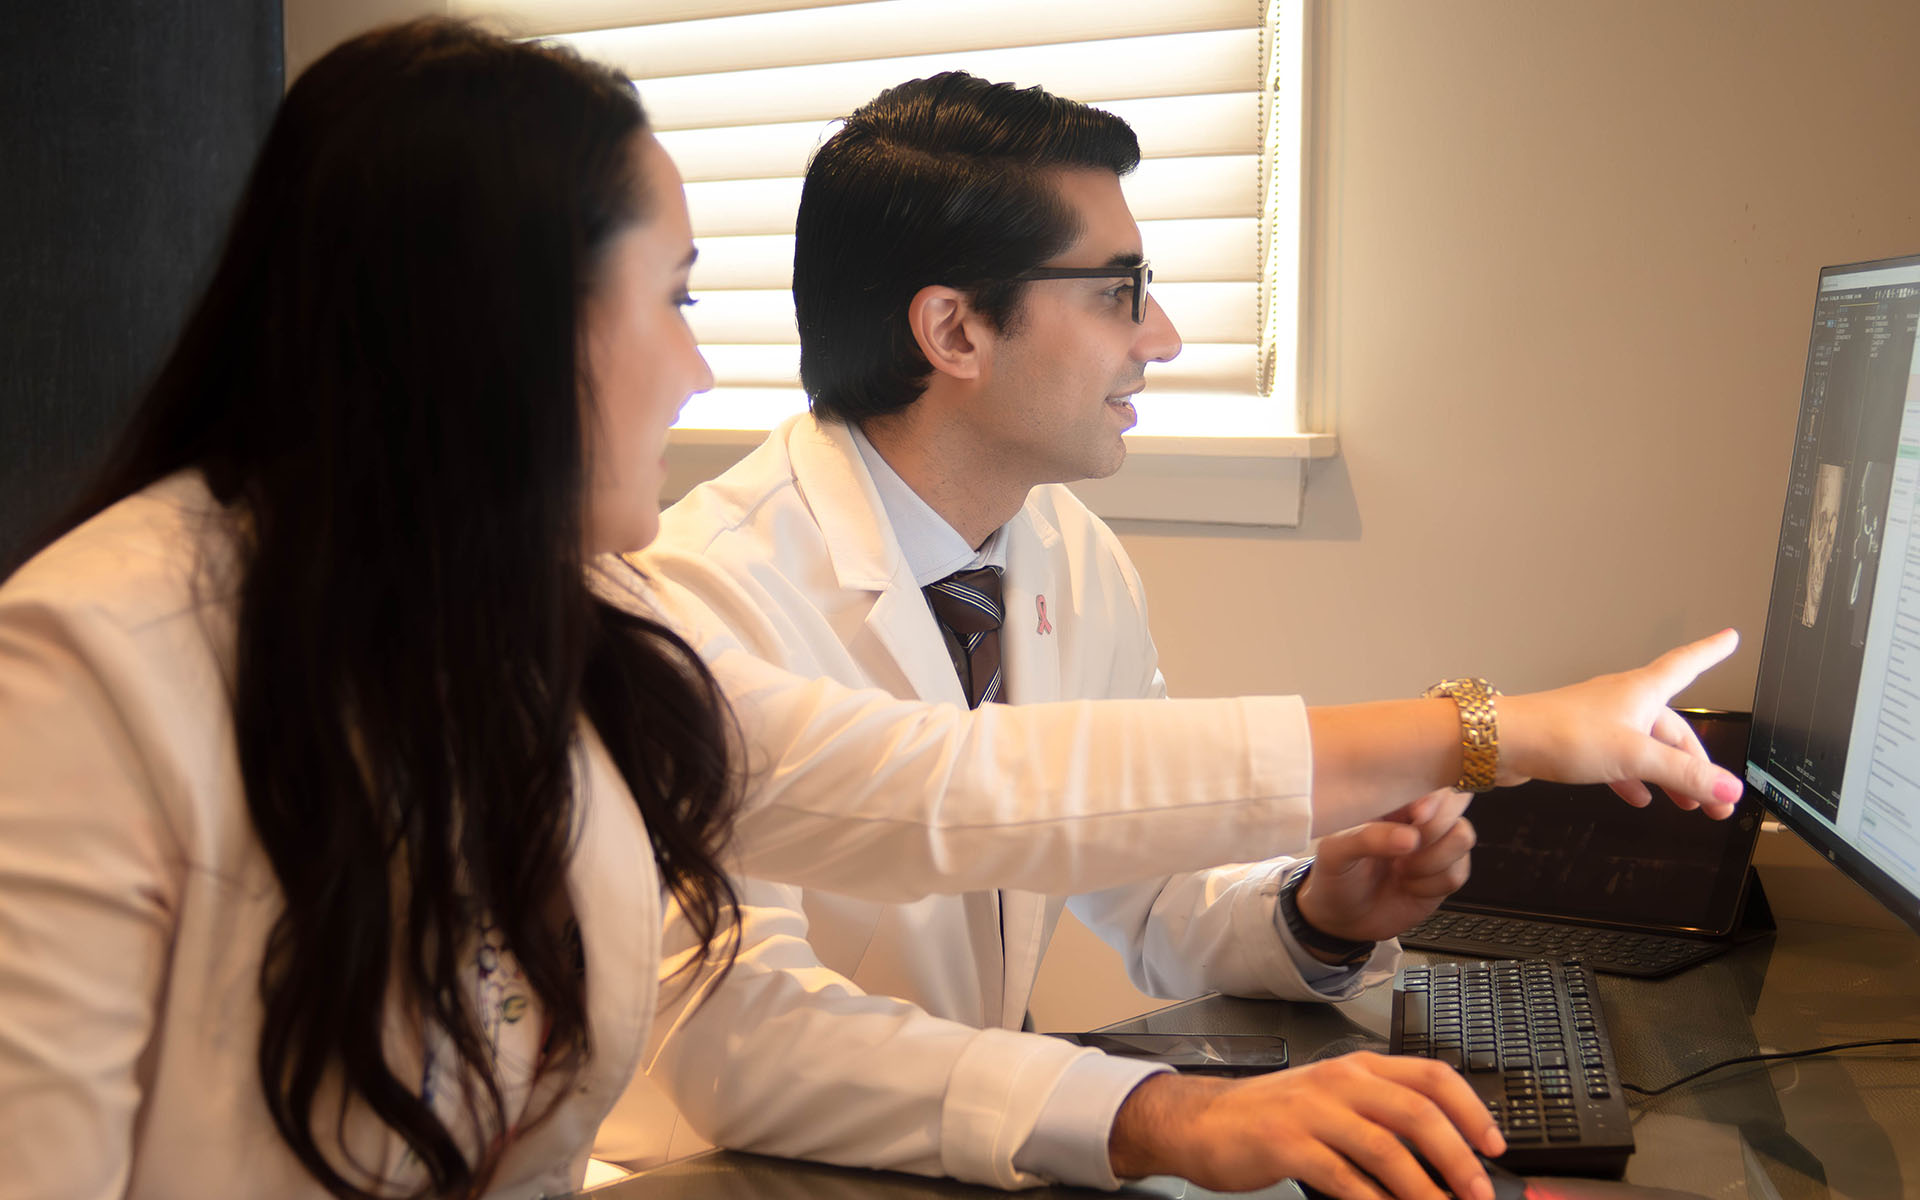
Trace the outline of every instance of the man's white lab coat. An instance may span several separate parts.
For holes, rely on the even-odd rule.
[[[1043,955],[1064,904],[1123,954],[1136,985],[1158,996],[1188,996],[1216,990],[1239,995],[1342,999],[1391,972],[1396,948],[1389,942],[1335,993],[1317,992],[1303,980],[1272,926],[1280,861],[1172,876],[1074,897],[1017,891],[942,896],[893,905],[812,890],[753,885],[746,956],[697,1011],[680,1010],[651,1071],[702,1134],[731,1147],[935,1174],[1006,1186],[1032,1182],[1011,1164],[1055,1082],[1080,1051],[1051,1039],[1017,1036]],[[794,672],[965,707],[961,687],[923,595],[906,565],[865,465],[846,427],[801,416],[780,426],[753,454],[667,512],[656,544],[635,561],[641,570],[678,586],[752,652]],[[1006,528],[1002,653],[1010,703],[1165,696],[1138,577],[1111,531],[1061,486],[1038,487]],[[671,1104],[640,1082],[616,1112],[595,1152],[636,1163],[674,1156],[703,1145],[683,1128],[661,1141]]]

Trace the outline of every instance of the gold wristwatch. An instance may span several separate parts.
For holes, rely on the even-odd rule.
[[[1463,758],[1462,775],[1454,787],[1458,790],[1478,793],[1494,789],[1499,760],[1499,737],[1497,712],[1494,699],[1500,692],[1482,678],[1442,679],[1423,693],[1424,698],[1446,697],[1455,701],[1459,712]]]

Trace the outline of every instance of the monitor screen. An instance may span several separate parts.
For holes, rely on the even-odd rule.
[[[1920,315],[1920,256],[1825,268],[1820,277],[1756,692],[1746,774],[1773,813],[1915,928],[1920,930],[1920,539],[1912,535],[1920,498],[1920,363],[1915,363],[1916,317]]]

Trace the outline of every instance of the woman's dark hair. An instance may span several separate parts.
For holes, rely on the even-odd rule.
[[[626,79],[556,48],[505,41],[454,22],[427,19],[348,41],[311,67],[286,95],[256,163],[212,282],[103,474],[68,525],[176,471],[197,467],[242,536],[233,716],[248,812],[285,896],[258,984],[265,1011],[257,1061],[271,1114],[287,1144],[319,1182],[342,1198],[392,1194],[392,1184],[337,1152],[338,1085],[405,1141],[429,1177],[417,1194],[467,1195],[483,1188],[510,1129],[462,962],[483,922],[499,931],[550,1023],[542,1072],[576,1074],[588,1053],[584,966],[570,919],[565,878],[578,825],[581,716],[591,721],[642,812],[663,878],[708,945],[734,935],[733,894],[716,864],[733,813],[725,702],[695,652],[663,626],[595,602],[585,583],[581,309],[609,241],[637,220],[635,139],[646,118]],[[476,1160],[383,1050],[382,1032],[395,994],[448,1040],[479,1146]]]
[[[816,416],[850,422],[902,410],[920,396],[931,368],[907,324],[909,302],[925,286],[940,284],[962,291],[995,328],[1007,328],[1026,286],[1013,278],[1063,251],[1079,233],[1076,215],[1059,198],[1046,172],[1063,168],[1097,168],[1124,175],[1139,163],[1137,137],[1120,117],[1040,90],[987,81],[963,72],[947,72],[892,87],[855,111],[815,154],[806,173],[797,219],[793,288],[801,347],[800,376]]]

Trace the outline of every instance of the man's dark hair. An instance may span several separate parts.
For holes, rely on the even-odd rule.
[[[965,72],[947,72],[890,88],[854,112],[812,157],[797,216],[793,287],[801,346],[800,375],[817,417],[851,422],[904,409],[920,396],[931,368],[908,327],[908,304],[923,287],[939,283],[961,291],[997,330],[1009,327],[1025,289],[1015,277],[1063,251],[1079,233],[1076,216],[1057,194],[1046,173],[1060,168],[1096,168],[1124,176],[1140,161],[1137,137],[1121,118],[1033,87],[988,82]]]

